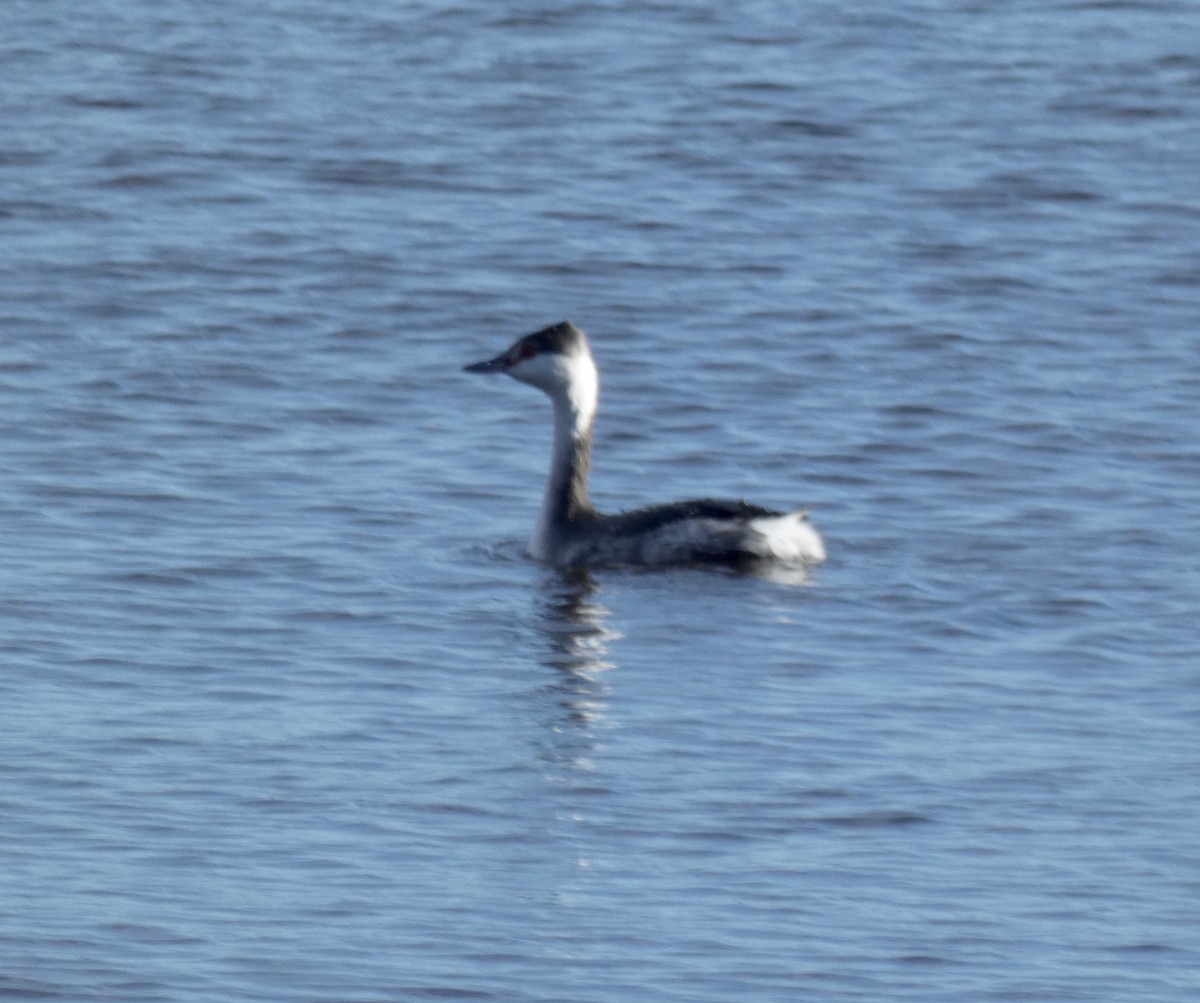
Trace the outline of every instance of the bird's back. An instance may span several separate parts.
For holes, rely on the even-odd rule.
[[[701,499],[648,507],[610,516],[590,513],[565,529],[558,540],[548,541],[553,563],[572,566],[725,563],[774,559],[819,561],[825,557],[822,543],[802,512],[783,513],[742,501]]]

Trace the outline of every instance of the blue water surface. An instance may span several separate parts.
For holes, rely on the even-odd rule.
[[[1200,992],[1200,544],[1200,196],[1200,59],[1191,2],[660,4],[622,0],[372,3],[11,0],[1,8],[0,177],[0,997],[10,1000],[325,1003],[404,1001],[1066,1001],[1191,1003]],[[461,373],[527,331],[568,317],[589,331],[603,375],[593,495],[607,509],[697,495],[810,507],[831,556],[813,575],[688,570],[558,573],[526,557],[550,439],[548,405],[529,388]]]

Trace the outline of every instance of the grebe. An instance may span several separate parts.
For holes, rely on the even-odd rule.
[[[771,559],[814,564],[825,559],[823,542],[802,511],[783,513],[744,502],[707,499],[669,503],[615,515],[602,515],[590,505],[588,490],[593,424],[598,402],[598,372],[585,334],[573,324],[565,321],[522,337],[497,358],[464,367],[471,373],[505,373],[546,393],[553,403],[555,428],[551,468],[531,547],[534,558],[557,566],[652,565],[706,562],[740,563]]]

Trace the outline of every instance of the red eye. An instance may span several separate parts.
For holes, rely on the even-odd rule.
[[[530,344],[526,344],[521,346],[518,358],[521,361],[531,358],[537,354],[535,348]]]

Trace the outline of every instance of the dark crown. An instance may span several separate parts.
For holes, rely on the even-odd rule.
[[[563,321],[527,335],[523,340],[532,345],[539,354],[545,352],[555,352],[566,355],[575,354],[581,350],[587,351],[587,340],[582,330],[569,321]]]

